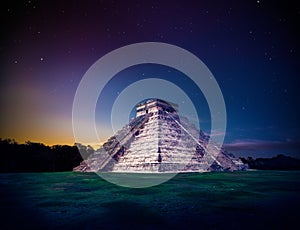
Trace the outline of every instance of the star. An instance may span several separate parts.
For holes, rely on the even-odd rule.
[[[44,58],[42,57],[41,56],[40,61],[44,61]]]

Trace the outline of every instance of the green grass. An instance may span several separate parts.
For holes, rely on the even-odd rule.
[[[0,174],[1,197],[0,201],[1,207],[1,213],[5,213],[0,224],[0,228],[9,229],[27,226],[41,228],[80,229],[84,228],[89,229],[101,228],[102,229],[117,228],[146,229],[187,228],[197,225],[197,229],[240,229],[287,228],[298,221],[299,217],[298,210],[300,203],[300,172],[292,171],[246,171],[248,172],[204,173],[188,173],[180,174],[163,184],[148,188],[136,189],[116,186],[102,179],[93,173],[78,173],[74,172],[52,173],[36,173]],[[151,175],[145,175],[144,179],[151,179]]]

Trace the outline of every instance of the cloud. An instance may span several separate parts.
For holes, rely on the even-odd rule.
[[[300,140],[296,140],[278,141],[270,141],[256,140],[250,139],[252,140],[237,140],[231,143],[225,144],[222,146],[228,151],[234,152],[241,151],[251,151],[276,150],[285,150],[300,149]]]

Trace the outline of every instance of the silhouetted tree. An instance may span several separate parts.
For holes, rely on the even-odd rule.
[[[95,151],[91,146],[86,146],[79,144],[71,146],[65,145],[55,145],[51,147],[45,145],[41,143],[37,143],[28,141],[24,144],[18,144],[15,140],[11,139],[4,139],[4,140],[0,138],[0,148],[1,152],[0,167],[0,172],[43,172],[66,171],[70,171],[79,164],[83,160],[80,152],[83,152],[87,156]],[[78,147],[79,145],[80,151],[79,153]]]
[[[248,159],[242,158],[241,157],[242,162],[248,165],[250,169],[270,170],[300,170],[300,160],[298,159],[283,155],[284,154],[280,154],[275,157],[269,158],[258,158],[254,159],[251,157],[246,158]]]

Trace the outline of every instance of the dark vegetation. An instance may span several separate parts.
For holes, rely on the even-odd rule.
[[[254,159],[251,157],[245,158],[241,158],[242,162],[248,165],[250,169],[270,170],[300,170],[300,160],[298,159],[287,156],[280,154],[275,157],[269,158],[258,158]]]
[[[78,166],[83,159],[81,155],[82,153],[85,159],[89,155],[95,151],[91,146],[85,146],[81,144],[74,144],[73,146],[61,145],[47,146],[41,143],[36,143],[28,141],[24,144],[20,144],[11,139],[0,139],[0,150],[1,154],[0,163],[0,172],[53,172],[72,171],[74,167]],[[271,170],[300,170],[300,160],[298,159],[287,156],[281,154],[272,158],[257,158],[255,159],[251,157],[245,158],[241,158],[242,162],[248,165],[250,169]]]
[[[11,139],[0,139],[0,149],[1,153],[0,164],[0,172],[48,172],[71,171],[75,166],[79,165],[82,160],[82,155],[81,157],[80,152],[86,155],[90,154],[95,150],[90,146],[86,146],[79,144],[75,144],[72,146],[65,145],[61,145],[47,146],[41,143],[27,142],[24,144],[20,144],[15,141]]]

